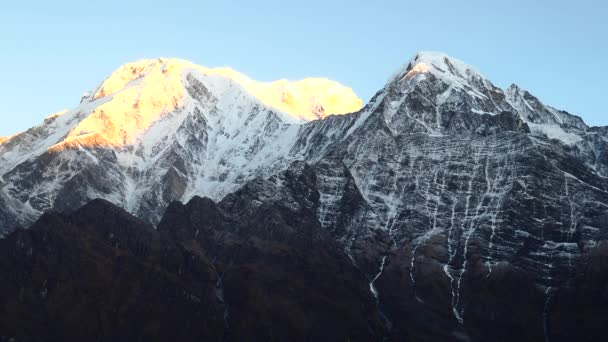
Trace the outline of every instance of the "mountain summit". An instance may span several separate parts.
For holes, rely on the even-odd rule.
[[[458,59],[451,57],[444,53],[432,51],[422,51],[415,54],[401,69],[397,71],[391,79],[393,81],[413,77],[417,74],[424,74],[431,73],[438,77],[444,78],[451,83],[467,83],[475,79],[485,80],[485,78],[473,67]]]
[[[155,124],[172,113],[189,113],[196,107],[197,95],[187,91],[198,82],[204,83],[210,95],[220,100],[224,97],[229,98],[232,106],[262,104],[277,111],[285,121],[302,122],[323,118],[330,115],[354,112],[361,108],[362,102],[351,89],[327,79],[316,79],[310,78],[294,82],[283,80],[265,83],[252,80],[246,76],[229,68],[205,68],[183,60],[162,58],[154,60],[143,60],[122,66],[111,75],[94,91],[85,95],[77,108],[49,117],[51,119],[59,115],[78,116],[77,122],[59,144],[106,145],[118,147],[133,144]]]

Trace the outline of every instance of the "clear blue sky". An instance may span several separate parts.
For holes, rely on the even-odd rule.
[[[547,103],[580,115],[591,125],[608,125],[608,111],[605,106],[608,75],[608,4],[601,0],[555,1],[538,0],[474,1],[330,1],[168,1],[81,1],[10,1],[0,5],[0,104],[0,136],[14,133],[39,123],[46,114],[77,105],[83,92],[95,86],[121,64],[142,58],[179,57],[207,66],[231,66],[257,80],[296,79],[311,76],[324,76],[350,86],[366,101],[383,85],[388,77],[419,50],[439,50],[473,65],[497,85],[503,87],[515,82]]]

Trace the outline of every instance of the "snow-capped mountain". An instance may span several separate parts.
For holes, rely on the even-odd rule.
[[[578,117],[545,105],[527,92],[512,85],[507,91],[498,88],[472,68],[457,60],[435,53],[419,53],[396,74],[362,111],[350,116],[330,118],[305,125],[294,149],[314,165],[321,199],[318,216],[324,227],[331,231],[370,279],[370,287],[394,327],[407,326],[411,317],[433,323],[422,329],[420,339],[439,325],[451,326],[448,338],[474,339],[474,329],[482,329],[484,336],[496,336],[489,332],[501,324],[519,330],[524,321],[513,320],[507,309],[484,308],[484,301],[496,302],[496,289],[511,291],[528,286],[534,290],[517,298],[509,298],[518,311],[532,310],[531,318],[538,321],[538,330],[522,329],[531,340],[549,338],[557,331],[551,313],[555,298],[565,296],[601,247],[608,234],[608,140],[604,128],[590,128]],[[484,309],[509,318],[509,323],[484,316]],[[522,276],[520,285],[499,284]]]
[[[361,106],[361,101],[352,90],[328,79],[307,79],[295,82],[283,80],[270,83],[256,82],[228,68],[211,69],[174,59],[142,60],[122,66],[93,91],[86,94],[77,108],[50,115],[41,125],[14,136],[0,145],[1,208],[0,225],[5,230],[17,223],[28,224],[47,209],[72,210],[95,198],[105,198],[152,222],[156,223],[171,200],[187,200],[196,194],[219,199],[254,175],[269,175],[279,169],[302,123],[331,115],[357,111]]]
[[[220,201],[223,215],[240,217],[229,210],[243,210],[248,215],[269,202],[287,211],[313,212],[319,225],[335,239],[369,282],[368,286],[395,340],[405,335],[424,340],[492,340],[498,336],[532,340],[569,337],[581,327],[567,327],[563,323],[587,310],[601,310],[602,301],[584,306],[572,298],[589,299],[604,283],[587,264],[603,261],[608,235],[608,130],[604,127],[588,127],[580,118],[547,105],[516,85],[501,90],[469,65],[441,53],[421,52],[400,68],[362,110],[359,98],[349,89],[327,80],[261,84],[226,69],[208,69],[173,60],[146,61],[124,66],[84,98],[77,108],[48,117],[44,124],[14,136],[0,145],[0,226],[9,231],[16,223],[27,225],[47,209],[69,212],[95,198],[104,198],[148,222],[157,223],[172,200],[186,202],[197,195]],[[593,320],[587,329],[598,329]],[[584,284],[580,279],[594,278]]]

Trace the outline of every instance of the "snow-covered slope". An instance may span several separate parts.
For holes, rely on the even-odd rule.
[[[257,82],[229,68],[210,69],[177,59],[144,60],[122,66],[95,89],[87,93],[76,108],[52,114],[40,125],[22,133],[0,140],[0,201],[4,204],[0,219],[0,225],[5,231],[17,223],[27,224],[45,210],[54,209],[68,211],[98,197],[105,198],[154,223],[171,200],[188,201],[194,194],[219,199],[253,177],[270,175],[294,160],[319,161],[357,131],[393,136],[420,133],[432,136],[491,135],[506,131],[529,133],[540,139],[554,139],[569,146],[576,146],[589,163],[605,176],[606,168],[602,162],[605,140],[602,135],[590,131],[580,118],[544,105],[532,95],[516,86],[503,90],[495,86],[471,66],[441,53],[421,51],[395,73],[367,105],[360,112],[361,101],[351,89],[325,79],[307,79],[300,81]]]
[[[197,194],[218,199],[241,184],[252,175],[269,174],[276,170],[286,156],[301,124],[310,120],[357,111],[361,106],[361,101],[352,90],[327,79],[307,79],[295,82],[283,80],[270,83],[256,82],[228,68],[209,69],[176,59],[142,60],[122,66],[93,91],[85,95],[77,107],[48,116],[42,124],[12,137],[0,146],[0,201],[4,204],[0,224],[6,230],[16,223],[28,223],[47,209],[71,210],[94,198],[105,198],[153,222],[157,220],[168,203],[173,200],[186,200]]]
[[[356,111],[362,107],[361,101],[352,90],[327,79],[307,79],[291,83],[285,80],[269,83],[256,82],[229,68],[210,69],[175,59],[160,59],[158,60],[144,60],[122,66],[102,83],[96,90],[82,99],[81,105],[73,110],[51,115],[48,120],[64,115],[82,117],[75,126],[69,126],[70,130],[53,148],[75,145],[94,146],[98,145],[118,147],[134,144],[150,131],[152,126],[176,111],[189,113],[195,107],[195,102],[208,99],[195,98],[206,94],[188,92],[188,86],[197,81],[202,81],[210,94],[222,99],[229,98],[231,106],[238,107],[249,106],[260,103],[276,110],[282,120],[288,122],[303,122],[325,117],[332,114],[342,114]],[[155,143],[154,138],[148,134],[145,143]],[[230,124],[240,125],[239,120],[233,120]],[[234,131],[239,127],[225,127]]]

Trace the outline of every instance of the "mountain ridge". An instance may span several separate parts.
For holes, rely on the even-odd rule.
[[[0,274],[7,275],[1,285],[0,309],[0,339],[37,340],[41,335],[48,341],[93,339],[109,340],[160,339],[178,336],[184,340],[266,340],[270,338],[297,340],[332,340],[348,338],[354,341],[375,340],[484,341],[490,339],[567,341],[583,333],[591,341],[604,335],[603,317],[608,313],[600,292],[607,281],[606,262],[608,248],[606,242],[584,246],[587,256],[573,267],[576,277],[567,285],[539,288],[529,276],[507,262],[496,264],[487,276],[479,260],[471,259],[470,277],[461,284],[471,286],[464,297],[468,305],[464,320],[449,319],[441,271],[428,259],[441,258],[441,238],[433,237],[413,251],[405,245],[383,256],[379,274],[364,276],[366,266],[355,248],[344,251],[332,238],[338,231],[325,231],[313,212],[323,199],[315,189],[319,184],[316,173],[324,169],[294,162],[287,170],[267,179],[257,179],[218,203],[206,198],[195,197],[185,204],[172,201],[156,230],[108,201],[94,200],[71,214],[46,213],[29,229],[15,231],[0,241]],[[415,273],[417,286],[403,284]],[[354,200],[348,207],[357,211],[356,196],[349,196]],[[415,271],[409,260],[418,252]],[[376,243],[383,238],[366,236]],[[578,325],[569,324],[574,319],[582,319]]]
[[[316,126],[325,126],[324,120],[301,126],[285,114],[263,105],[245,88],[230,90],[230,76],[243,83],[256,82],[229,69],[208,69],[178,60],[156,59],[126,64],[111,75],[97,89],[84,96],[77,110],[58,112],[47,117],[43,125],[13,136],[0,144],[0,176],[3,180],[4,203],[27,203],[8,210],[22,212],[22,223],[31,222],[41,211],[52,207],[57,197],[54,187],[64,187],[65,177],[47,175],[45,183],[29,187],[28,193],[14,197],[10,179],[19,178],[19,165],[31,164],[34,159],[55,159],[67,147],[65,154],[74,156],[57,161],[57,165],[75,163],[80,170],[90,164],[110,163],[119,167],[109,167],[109,176],[125,186],[117,191],[105,189],[86,189],[76,206],[96,197],[107,198],[135,213],[158,218],[153,212],[161,210],[173,199],[186,200],[194,195],[204,195],[217,199],[234,190],[249,177],[257,175],[269,176],[287,165],[289,160],[322,157],[324,148],[302,144]],[[472,133],[485,135],[500,130],[532,130],[533,135],[559,140],[568,145],[584,144],[589,138],[589,127],[579,118],[545,105],[528,92],[513,86],[504,91],[496,87],[473,68],[442,53],[420,52],[394,74],[383,88],[358,112],[326,122],[351,126],[341,133],[330,127],[322,128],[323,134],[333,131],[343,139],[368,120],[371,113],[380,110],[385,120],[384,126],[395,136],[400,131],[436,135]],[[141,174],[148,174],[163,160],[173,165],[163,165],[170,171],[152,176],[164,183],[173,182],[172,189],[147,199],[136,189],[153,180],[142,180]],[[138,97],[127,96],[127,112],[117,97],[123,92],[137,92],[149,73],[154,73],[149,82],[153,87]],[[338,142],[313,133],[324,147]],[[345,87],[347,108],[352,102],[352,90]],[[209,76],[192,76],[189,70],[197,68]],[[216,76],[226,74],[226,82],[218,84]],[[154,96],[160,90],[169,92],[158,100]],[[141,200],[148,202],[149,209],[139,209]],[[178,98],[189,99],[177,107]],[[586,154],[598,154],[587,146]],[[120,102],[115,106],[102,107],[113,102]],[[119,121],[120,116],[128,117],[128,121]],[[602,144],[602,135],[598,135],[597,143]],[[316,156],[309,155],[311,151],[317,151]],[[162,81],[170,76],[171,82]],[[80,160],[72,161],[76,154]]]
[[[196,196],[186,204],[172,202],[156,230],[108,201],[97,199],[68,215],[52,212],[43,215],[28,229],[16,231],[0,241],[0,272],[3,276],[0,315],[0,340],[15,338],[20,340],[71,341],[95,339],[126,341],[136,339],[163,340],[177,337],[181,340],[239,341],[245,339],[263,341],[270,339],[306,341],[311,339],[366,340],[380,338],[385,332],[363,275],[315,221],[314,211],[309,210],[316,202],[310,177],[315,177],[307,165],[293,165],[289,170],[274,177],[281,182],[259,180],[220,203]],[[292,196],[282,184],[302,190],[301,196]],[[286,207],[274,197],[288,197],[290,205]],[[261,202],[251,202],[250,196],[259,198]],[[19,288],[23,296],[13,295]]]

